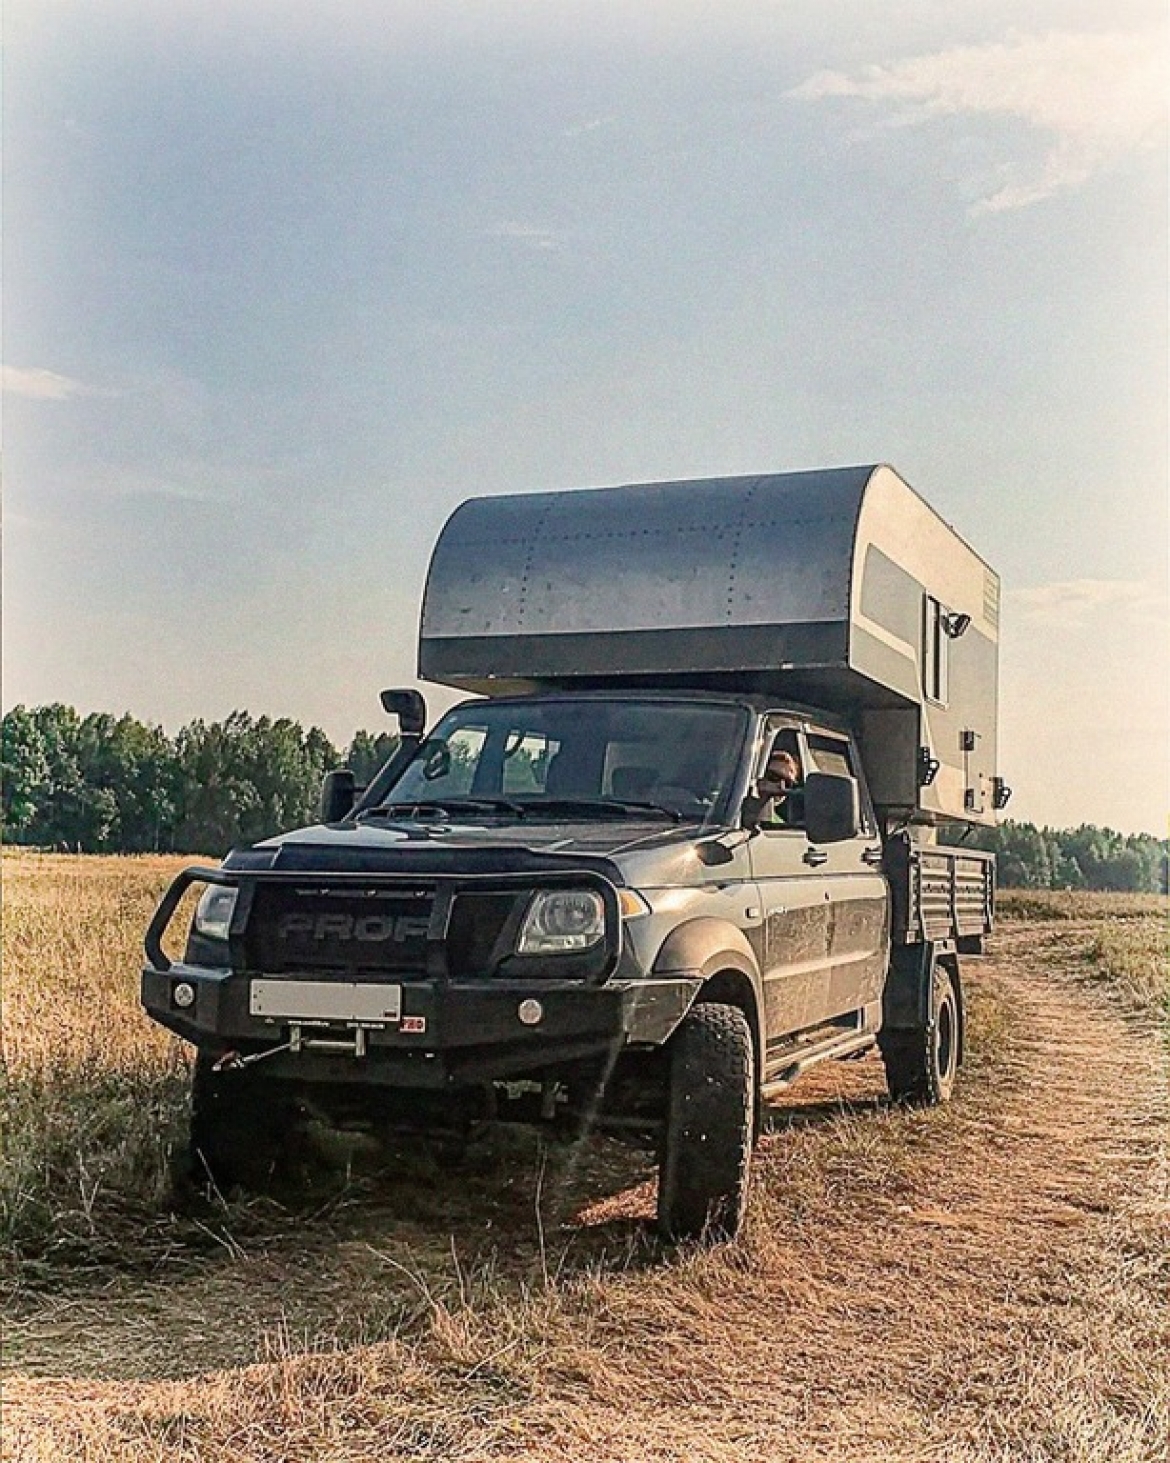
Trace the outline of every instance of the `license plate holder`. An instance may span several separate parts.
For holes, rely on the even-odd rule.
[[[273,1024],[292,1021],[308,1024],[339,1024],[379,1027],[398,1024],[401,1018],[402,1000],[402,985],[376,982],[312,981],[259,978],[251,980],[249,995],[250,1016]]]

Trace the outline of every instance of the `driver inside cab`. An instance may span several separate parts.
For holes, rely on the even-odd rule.
[[[773,742],[763,771],[757,783],[755,797],[745,801],[754,805],[751,809],[755,821],[765,825],[798,827],[803,826],[803,794],[801,790],[803,776],[797,751],[782,744],[783,732]]]

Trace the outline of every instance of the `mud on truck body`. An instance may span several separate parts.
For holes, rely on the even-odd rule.
[[[326,777],[320,824],[232,851],[217,868],[188,868],[166,894],[148,931],[141,995],[149,1015],[196,1046],[191,1115],[192,1164],[223,1187],[270,1173],[301,1111],[458,1133],[477,1121],[518,1117],[613,1131],[657,1147],[659,1228],[669,1237],[730,1237],[741,1223],[762,1103],[816,1062],[880,1049],[892,1097],[931,1104],[950,1097],[963,1051],[962,953],[978,953],[993,921],[994,865],[989,855],[937,843],[940,823],[991,823],[1007,795],[995,765],[999,579],[889,467],[860,468],[468,500],[449,519],[434,550],[420,619],[419,676],[474,693],[426,732],[423,697],[412,691],[382,693],[403,729],[398,751],[365,789],[344,769]],[[205,885],[180,960],[165,954],[162,939],[186,888]],[[761,795],[762,769],[778,747],[795,758],[801,779],[783,798]]]

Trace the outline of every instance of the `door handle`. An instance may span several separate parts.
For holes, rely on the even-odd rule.
[[[803,854],[803,860],[806,864],[814,866],[821,865],[828,861],[829,854],[817,848],[810,848]]]
[[[872,866],[881,866],[884,858],[884,852],[882,848],[868,848],[863,851],[861,855],[861,860],[866,864]]]

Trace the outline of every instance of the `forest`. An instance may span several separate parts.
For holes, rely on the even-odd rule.
[[[4,842],[75,852],[108,853],[172,852],[214,854],[315,820],[323,773],[335,767],[350,766],[359,784],[367,782],[398,744],[394,734],[358,731],[347,747],[337,748],[320,728],[237,710],[220,722],[191,721],[171,737],[161,728],[127,715],[86,714],[60,703],[36,707],[15,706],[0,721],[0,768]],[[997,852],[1003,887],[1157,892],[1166,890],[1170,843],[1145,833],[1128,835],[1088,823],[1072,829],[1055,829],[1007,819],[996,829],[944,830],[943,839]]]
[[[337,748],[320,728],[236,710],[219,722],[191,721],[172,736],[129,715],[81,714],[69,706],[55,704],[32,708],[18,706],[4,714],[0,728],[0,772],[3,784],[3,841],[73,852],[108,853],[176,852],[214,854],[314,820],[324,772],[340,766],[352,767],[359,783],[365,783],[398,745],[396,736],[358,731],[347,748]]]

